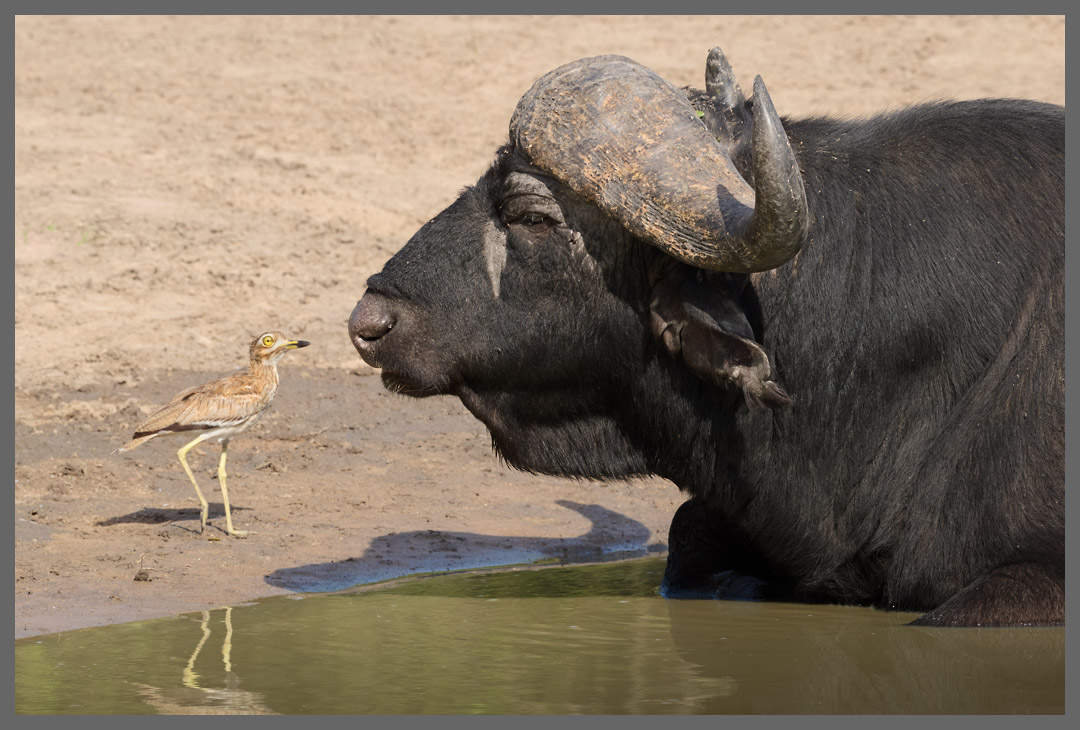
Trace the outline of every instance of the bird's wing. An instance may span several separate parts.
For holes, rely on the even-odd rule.
[[[170,403],[152,415],[136,429],[135,436],[161,431],[177,431],[206,429],[238,424],[263,410],[269,403],[273,395],[245,373],[241,373],[186,390],[174,397]]]
[[[178,413],[177,424],[189,428],[213,428],[229,425],[236,425],[259,413],[269,403],[264,394],[252,390],[247,392],[236,392],[228,394],[209,394],[199,398],[192,398],[185,402],[187,406]]]

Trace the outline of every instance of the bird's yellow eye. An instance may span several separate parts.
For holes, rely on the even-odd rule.
[[[271,347],[274,343],[274,339],[271,335],[267,335],[262,338],[262,345],[265,347]]]

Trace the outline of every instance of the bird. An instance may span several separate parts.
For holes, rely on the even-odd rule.
[[[165,435],[197,432],[197,437],[179,449],[177,453],[181,464],[195,489],[201,506],[199,535],[205,531],[208,515],[208,505],[186,460],[187,453],[198,444],[214,438],[222,444],[218,474],[222,495],[228,536],[245,537],[249,532],[234,529],[226,484],[226,456],[230,440],[254,424],[272,403],[279,384],[277,364],[288,351],[309,346],[311,342],[290,339],[277,330],[258,335],[251,343],[248,368],[227,376],[189,389],[175,395],[168,404],[155,412],[136,428],[131,441],[112,452],[117,454],[129,451],[150,440]]]

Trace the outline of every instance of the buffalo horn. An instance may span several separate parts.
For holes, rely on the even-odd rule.
[[[781,124],[759,77],[754,84],[753,166],[757,195],[698,117],[684,93],[642,65],[622,56],[600,56],[574,61],[541,77],[519,102],[510,124],[511,141],[540,169],[554,176],[623,224],[632,233],[688,264],[707,269],[744,273],[770,270],[788,261],[801,247],[808,215],[801,174]]]
[[[735,78],[731,66],[719,47],[714,47],[708,54],[706,69],[706,91],[715,98],[718,105],[725,110],[731,110],[745,103],[745,97]]]

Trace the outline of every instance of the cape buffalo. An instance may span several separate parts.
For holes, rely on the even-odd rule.
[[[544,474],[603,479],[656,473],[691,496],[673,517],[663,593],[673,597],[754,595],[766,599],[857,604],[924,613],[915,623],[930,625],[1051,625],[1064,623],[1064,108],[1030,101],[989,99],[925,104],[867,119],[780,119],[759,76],[746,99],[719,48],[707,57],[706,90],[678,89],[627,57],[605,56],[578,60],[544,75],[521,99],[510,123],[510,138],[484,176],[429,222],[373,277],[350,319],[350,339],[390,389],[413,397],[454,394],[490,431],[496,452],[514,467]]]

